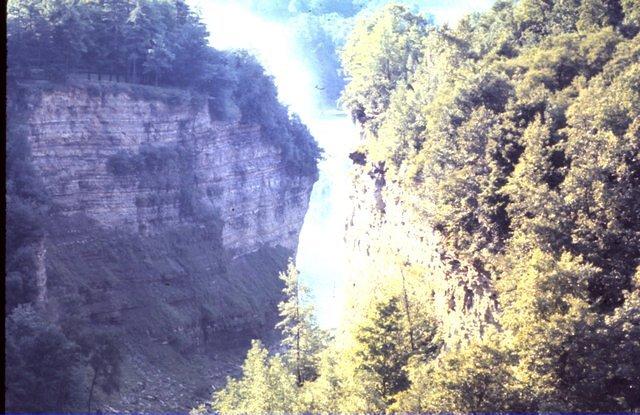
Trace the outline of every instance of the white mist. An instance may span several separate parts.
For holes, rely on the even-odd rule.
[[[284,23],[268,21],[236,4],[218,0],[190,0],[191,4],[199,11],[211,35],[210,44],[220,50],[237,49],[246,49],[256,56],[268,73],[274,77],[280,100],[301,118],[324,151],[324,159],[319,164],[320,176],[312,191],[309,207],[301,233],[296,260],[302,282],[310,288],[319,324],[325,328],[334,328],[338,326],[343,307],[342,284],[346,266],[346,258],[343,238],[346,219],[349,212],[348,175],[350,162],[348,155],[357,138],[357,133],[349,118],[332,108],[322,108],[316,87],[312,70],[297,53],[293,30]]]

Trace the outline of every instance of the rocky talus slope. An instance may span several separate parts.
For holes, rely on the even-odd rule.
[[[122,411],[183,411],[210,395],[211,384],[220,383],[241,358],[249,338],[268,336],[276,318],[281,286],[277,274],[294,254],[315,177],[296,175],[289,172],[281,150],[262,135],[260,126],[231,120],[216,120],[207,104],[180,92],[140,87],[134,92],[121,88],[77,84],[50,88],[34,88],[28,104],[27,139],[31,147],[33,165],[44,180],[53,208],[46,222],[46,235],[41,247],[40,300],[54,319],[63,322],[76,319],[74,324],[117,332],[125,358],[120,393],[97,397],[97,407]]]

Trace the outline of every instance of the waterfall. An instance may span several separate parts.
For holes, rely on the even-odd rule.
[[[336,328],[340,321],[340,314],[343,310],[343,284],[347,258],[343,239],[347,215],[350,211],[349,198],[349,170],[351,163],[348,155],[353,144],[356,140],[357,133],[348,116],[324,115],[310,123],[311,131],[325,150],[325,158],[319,165],[320,174],[318,182],[314,186],[301,234],[296,262],[303,282],[310,287],[315,298],[315,305],[320,325],[327,328]]]

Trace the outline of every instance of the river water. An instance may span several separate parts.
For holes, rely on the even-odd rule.
[[[294,112],[298,113],[324,151],[324,158],[319,164],[319,179],[314,186],[300,237],[296,261],[302,283],[309,287],[319,324],[325,328],[334,328],[338,326],[343,308],[343,284],[346,266],[346,259],[343,238],[346,219],[349,212],[349,170],[350,162],[348,155],[356,141],[357,133],[349,117],[333,108],[322,108],[313,78],[313,68],[308,68],[303,57],[298,55],[291,28],[280,22],[268,21],[231,2],[212,0],[190,0],[191,4],[199,10],[211,34],[210,43],[218,49],[246,49],[255,55],[269,74],[274,77],[280,100]]]

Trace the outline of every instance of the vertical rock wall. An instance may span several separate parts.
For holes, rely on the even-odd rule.
[[[445,339],[450,345],[481,333],[487,324],[493,324],[497,305],[491,279],[444,250],[441,235],[426,223],[411,215],[411,203],[420,203],[419,199],[413,200],[394,183],[386,180],[383,166],[378,165],[373,167],[365,162],[363,157],[353,153],[354,165],[352,176],[353,190],[351,195],[353,210],[346,226],[346,238],[350,251],[350,263],[352,279],[348,285],[355,292],[349,297],[366,299],[375,298],[381,287],[389,285],[403,277],[413,281],[423,290],[414,294],[421,300],[433,304],[436,316],[440,321]],[[353,315],[366,308],[356,300],[351,306]]]
[[[124,358],[120,391],[108,396],[95,396],[96,406],[116,411],[185,412],[201,399],[209,399],[212,385],[221,386],[243,358],[250,339],[271,337],[283,286],[277,275],[295,253],[315,177],[291,174],[280,147],[266,138],[259,125],[211,119],[209,107],[183,91],[119,84],[75,83],[71,85],[30,84],[21,86],[27,89],[25,130],[34,169],[43,179],[52,207],[44,224],[45,236],[36,248],[38,301],[52,319],[74,331],[115,332]]]
[[[264,244],[295,250],[314,178],[287,174],[281,151],[262,136],[259,126],[211,120],[206,105],[194,105],[190,103],[169,104],[156,99],[138,99],[124,92],[94,96],[85,88],[67,88],[43,93],[40,100],[32,110],[28,125],[34,165],[41,173],[56,205],[64,215],[84,214],[106,227],[149,233],[178,224],[198,223],[197,212],[215,214],[223,223],[222,237],[224,246],[242,253],[254,251]]]

